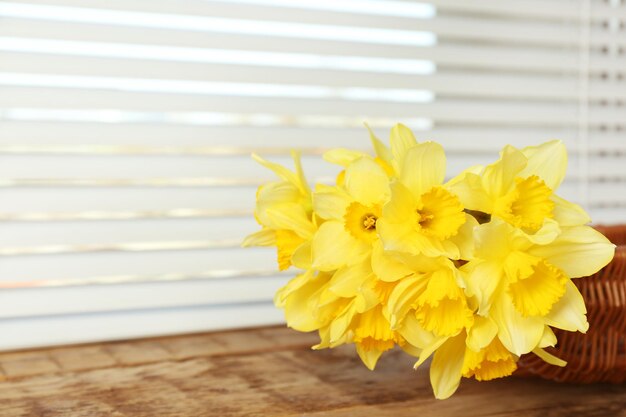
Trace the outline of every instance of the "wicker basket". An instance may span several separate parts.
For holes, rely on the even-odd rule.
[[[557,381],[589,383],[594,382],[610,382],[617,383],[626,382],[626,225],[623,226],[597,226],[596,229],[600,231],[617,246],[615,256],[611,263],[593,276],[583,279],[575,279],[574,281],[584,297],[588,311],[589,331],[585,334],[555,330],[559,345],[549,351],[569,363],[563,368],[547,364],[534,355],[526,355],[520,359],[517,374],[525,376],[534,375]]]

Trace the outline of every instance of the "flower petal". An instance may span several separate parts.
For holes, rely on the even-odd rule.
[[[328,325],[319,329],[318,333],[321,342],[311,347],[312,350],[318,350],[328,348],[332,348],[343,344],[350,343],[351,339],[351,335],[348,333],[344,334],[344,336],[336,340],[331,341],[331,337],[330,332],[332,326]]]
[[[414,271],[410,267],[391,256],[389,253],[385,252],[381,240],[374,241],[371,263],[373,271],[380,280],[388,282],[394,282],[411,275]]]
[[[556,221],[562,226],[574,226],[585,225],[591,221],[590,217],[584,209],[578,205],[570,202],[553,194],[552,200],[555,204],[553,214]]]
[[[430,377],[432,388],[437,399],[445,399],[450,397],[457,389],[460,383],[462,367],[465,354],[465,334],[462,333],[452,338],[447,340],[435,353],[430,369]]]
[[[458,248],[459,254],[459,258],[467,260],[473,257],[475,247],[475,243],[473,237],[474,228],[479,225],[475,218],[469,214],[465,214],[465,222],[459,229],[456,235],[448,239],[452,243]]]
[[[297,268],[304,269],[310,269],[312,261],[311,250],[311,242],[307,241],[300,245],[294,252],[291,258],[291,264]]]
[[[388,308],[390,316],[390,323],[392,328],[401,327],[404,320],[411,316],[416,317],[410,311],[414,310],[417,299],[419,295],[426,287],[428,280],[422,275],[415,275],[401,280],[394,288],[389,296],[388,303]],[[421,348],[422,346],[417,346]]]
[[[392,155],[391,151],[383,142],[378,139],[372,130],[366,123],[365,125],[369,132],[371,141],[375,152],[378,158],[379,158],[388,164],[392,164]]]
[[[321,225],[313,239],[312,248],[313,268],[324,271],[330,271],[338,269],[345,265],[357,263],[362,260],[368,255],[369,245],[361,241],[354,238],[344,229],[343,224],[337,221],[327,221]]]
[[[289,203],[278,206],[274,206],[266,210],[267,215],[271,221],[273,228],[280,229],[291,230],[303,238],[310,238],[315,231],[315,227],[308,217],[304,209],[301,205],[294,203]]]
[[[486,213],[493,213],[493,200],[487,193],[483,185],[480,175],[476,173],[464,171],[456,177],[450,180],[445,186],[458,196],[463,205],[470,210],[480,211]]]
[[[369,259],[366,260],[355,265],[345,266],[336,271],[329,283],[329,290],[339,296],[349,298],[354,297],[361,287],[368,279],[372,273]]]
[[[358,202],[367,206],[384,203],[388,200],[390,193],[388,177],[383,168],[370,158],[360,158],[352,163],[346,168],[345,185],[347,192]]]
[[[396,181],[390,185],[391,195],[390,199],[383,208],[383,218],[394,223],[400,223],[412,218],[413,218],[417,221],[416,211],[417,203],[410,191],[401,183]]]
[[[530,243],[538,245],[547,245],[555,240],[561,232],[558,222],[553,219],[545,218],[542,226],[535,233],[529,234],[520,229],[516,229],[514,233],[519,242],[522,240],[526,240]],[[521,244],[525,247],[527,245]]]
[[[315,316],[312,310],[307,306],[307,302],[313,294],[319,290],[322,286],[326,284],[326,280],[316,277],[310,279],[301,286],[285,296],[284,301],[285,316],[288,326],[296,330],[304,332],[312,331],[317,329],[322,325]]]
[[[412,255],[396,253],[397,258],[407,265],[412,270],[416,272],[423,273],[435,272],[443,268],[449,268],[454,269],[455,267],[453,262],[443,257],[429,257],[422,255]]]
[[[330,342],[332,343],[343,338],[355,318],[357,311],[353,299],[345,308],[332,322],[330,326]]]
[[[418,357],[422,354],[422,350],[414,346],[409,343],[405,343],[401,345],[400,346],[400,347],[403,351],[409,355],[414,357]]]
[[[262,229],[249,235],[244,239],[242,243],[242,247],[259,246],[273,246],[276,242],[276,231],[272,229],[266,228],[262,228]]]
[[[553,191],[557,189],[563,180],[565,176],[567,168],[567,152],[563,143],[559,140],[555,140],[536,146],[530,146],[522,149],[523,154],[528,158],[528,163],[518,176],[525,177],[533,175],[539,176]]]
[[[498,332],[498,327],[490,318],[476,315],[474,318],[474,322],[468,333],[466,343],[469,348],[474,351],[477,352],[488,346],[497,334]]]
[[[540,357],[541,359],[550,364],[556,366],[563,367],[567,365],[567,362],[549,353],[543,349],[541,348],[537,348],[533,350],[533,353]]]
[[[395,251],[415,255],[421,254],[434,257],[442,255],[446,255],[454,259],[458,259],[459,255],[458,249],[452,242],[446,241],[441,241],[424,235],[414,230],[411,222],[395,223],[388,222],[384,217],[377,220],[377,230],[384,245],[384,249],[390,251]]]
[[[292,158],[294,161],[294,165],[296,169],[296,173],[298,178],[298,186],[302,192],[306,195],[310,195],[310,188],[303,171],[301,160],[301,155],[299,151],[292,150],[291,153]]]
[[[466,292],[470,297],[475,297],[478,302],[478,313],[482,315],[488,314],[493,301],[494,295],[503,282],[503,271],[501,266],[498,262],[490,261],[481,261],[477,260],[470,262],[462,267],[463,271],[467,272],[466,278],[467,286]]]
[[[355,310],[359,313],[363,313],[380,304],[377,293],[367,286],[363,286],[359,292],[354,299]]]
[[[323,155],[323,159],[328,162],[342,166],[346,167],[353,162],[362,157],[367,156],[364,152],[351,150],[342,148],[338,148],[327,151]]]
[[[612,259],[614,255],[615,247],[608,239],[599,232],[588,226],[574,226],[576,227],[563,228],[561,233],[553,242],[548,245],[536,246],[530,249],[528,253],[545,258],[552,264],[563,270],[568,277],[573,278],[592,275],[608,264]]]
[[[414,369],[418,369],[437,349],[449,339],[448,337],[436,337],[433,341],[433,343],[425,347],[422,351],[417,361],[413,366]]]
[[[416,145],[417,142],[413,134],[409,128],[402,124],[397,124],[391,129],[390,141],[394,167],[397,172],[401,172],[407,150]]]
[[[342,220],[348,207],[352,201],[351,197],[339,187],[321,184],[317,184],[314,192],[312,196],[313,202],[313,208],[316,214],[324,219]]]
[[[542,348],[549,347],[553,347],[557,344],[557,340],[556,336],[551,328],[547,325],[544,328],[544,332],[540,341],[538,347]]]
[[[445,178],[446,162],[446,158],[444,150],[440,144],[433,142],[425,142],[414,146],[407,150],[402,167],[400,178],[402,182],[410,191],[417,200],[434,186],[442,184]]]
[[[363,347],[360,343],[356,343],[356,349],[357,353],[362,361],[369,370],[374,370],[377,362],[383,352],[377,349],[367,349]]]
[[[527,164],[527,159],[522,152],[507,144],[501,152],[501,158],[496,162],[486,167],[482,176],[483,185],[488,195],[492,198],[496,198],[504,195],[513,187],[515,179]]]
[[[483,259],[503,260],[513,249],[513,245],[511,241],[511,237],[514,233],[515,229],[508,224],[498,219],[494,219],[488,223],[485,223],[474,228],[475,251],[474,255],[478,258]]]
[[[441,336],[451,336],[456,334],[464,328],[470,328],[473,322],[473,313],[467,304],[467,300],[463,291],[457,284],[455,269],[443,268],[430,274],[426,288],[419,296],[417,300],[417,305],[416,316],[424,328]]]
[[[307,270],[288,281],[286,285],[280,288],[276,293],[273,300],[276,307],[283,308],[286,300],[289,296],[289,295],[298,290],[309,282],[313,280],[314,276],[314,271],[310,270]]]
[[[587,312],[584,300],[578,289],[571,280],[567,280],[565,293],[557,303],[552,308],[545,318],[546,324],[561,329],[569,331],[579,331],[584,334],[588,330],[589,324],[586,317]]]
[[[297,249],[305,243],[305,240],[295,233],[289,230],[276,230],[276,236],[277,258],[279,269],[282,271],[288,269],[292,264],[292,258]]]
[[[257,162],[267,168],[271,170],[280,178],[297,186],[299,182],[297,175],[286,168],[276,163],[270,162],[256,154],[252,153],[252,158]]]
[[[272,221],[267,214],[267,210],[271,208],[277,208],[284,204],[294,204],[302,206],[303,201],[301,193],[294,185],[287,182],[274,182],[260,186],[257,191],[257,199],[255,211],[255,216],[258,222],[266,227],[277,228],[272,225]]]
[[[407,315],[403,323],[403,325],[398,331],[408,344],[420,350],[432,345],[438,338],[431,332],[425,331],[414,315]]]
[[[523,317],[514,307],[511,299],[503,292],[494,302],[490,311],[492,318],[498,327],[498,336],[503,345],[511,352],[519,356],[529,352],[536,348],[540,341],[544,330],[544,324],[543,319],[536,317]]]

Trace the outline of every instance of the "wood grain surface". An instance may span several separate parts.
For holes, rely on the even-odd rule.
[[[412,359],[397,351],[384,356],[375,372],[366,370],[350,347],[312,352],[309,347],[315,343],[316,337],[279,327],[271,327],[194,335],[5,353],[0,353],[0,416],[263,416],[359,417],[382,416],[404,417],[489,416],[626,416],[626,385],[580,385],[562,384],[535,379],[511,378],[482,383],[465,379],[456,394],[449,400],[439,401],[433,398],[426,369],[412,371]]]

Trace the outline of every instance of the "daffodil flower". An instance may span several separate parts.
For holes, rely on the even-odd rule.
[[[375,368],[377,361],[384,352],[390,350],[398,344],[402,343],[401,336],[396,332],[392,330],[386,317],[383,311],[383,306],[379,305],[358,316],[358,323],[354,329],[354,341],[358,355],[366,366],[371,370]]]
[[[284,308],[288,326],[299,331],[307,332],[317,330],[326,324],[319,318],[314,309],[311,309],[311,300],[313,300],[316,293],[327,284],[332,275],[325,273],[316,273],[312,270],[307,270],[291,280],[283,287],[276,292],[274,299],[274,303],[278,308]]]
[[[479,381],[486,381],[509,376],[517,369],[517,363],[519,356],[509,351],[497,336],[497,325],[488,317],[476,316],[472,327],[450,338],[434,340],[430,346],[425,347],[414,367],[419,367],[430,355],[434,354],[430,369],[430,380],[436,398],[441,399],[449,398],[456,390],[460,384],[462,377],[475,379]],[[565,366],[567,363],[542,349],[556,344],[556,338],[550,327],[546,326],[537,347],[533,352],[547,362],[556,366]]]
[[[299,154],[292,153],[297,172],[290,171],[286,168],[255,155],[252,156],[257,162],[273,171],[281,180],[260,186],[257,192],[257,202],[255,212],[255,218],[262,227],[260,231],[251,234],[245,238],[242,247],[257,246],[277,246],[277,254],[279,269],[284,270],[290,267],[294,258],[300,260],[299,266],[307,268],[310,256],[310,242],[316,229],[312,212],[311,193],[302,169]]]
[[[375,367],[377,362],[381,355],[403,341],[399,334],[390,328],[383,302],[387,293],[376,288],[376,281],[371,274],[362,280],[359,288],[351,292],[346,292],[347,288],[338,289],[336,283],[329,282],[327,290],[332,293],[336,292],[350,297],[341,298],[344,302],[341,307],[336,309],[336,315],[330,321],[328,326],[320,331],[321,342],[314,349],[333,347],[346,343],[354,343],[358,354],[366,366],[372,371]],[[334,298],[327,295],[326,300]],[[335,275],[341,274],[339,270]]]
[[[507,350],[497,337],[497,326],[489,317],[476,316],[472,322],[472,326],[464,329],[451,337],[433,339],[430,345],[425,347],[414,367],[417,368],[434,353],[433,359],[430,367],[430,379],[436,399],[445,399],[451,396],[459,386],[462,377],[472,378],[483,381],[509,376],[517,367],[516,363],[519,358]]]
[[[565,176],[567,165],[567,152],[561,141],[551,141],[538,146],[527,147],[521,150],[509,145],[504,148],[498,161],[485,167],[478,166],[470,168],[449,182],[448,187],[458,195],[466,209],[499,218],[528,233],[535,233],[550,220],[556,221],[561,226],[575,226],[588,223],[590,219],[582,208],[559,197],[555,193]]]
[[[335,272],[327,287],[327,291],[337,296],[348,298],[353,297],[352,301],[338,315],[330,326],[330,331],[328,343],[334,345],[339,341],[346,340],[346,334],[352,335],[348,340],[355,343],[357,352],[365,365],[373,370],[382,353],[393,348],[396,344],[405,345],[404,341],[400,334],[390,326],[387,305],[396,283],[382,281],[372,272],[369,257],[357,265],[343,267]]]
[[[551,235],[548,240],[543,236],[530,236],[501,220],[495,219],[476,228],[475,233],[476,248],[475,257],[461,268],[467,273],[467,289],[470,296],[476,297],[479,314],[490,316],[498,326],[498,336],[506,348],[518,356],[533,350],[541,338],[546,324],[563,329],[585,332],[588,326],[582,297],[570,279],[593,274],[606,265],[613,258],[614,246],[602,234],[587,226],[576,226],[562,229],[561,234]]]
[[[473,320],[473,312],[467,301],[464,291],[464,283],[460,272],[450,260],[442,257],[435,259],[430,259],[423,256],[405,260],[414,269],[414,273],[397,281],[389,297],[388,307],[391,327],[399,330],[401,334],[413,332],[417,323],[425,332],[431,332],[436,336],[446,337],[455,335],[463,329],[471,327]],[[424,343],[418,342],[415,347],[422,348]],[[414,339],[409,334],[406,339]],[[408,324],[404,323],[410,317]]]
[[[465,242],[471,242],[471,230],[477,223],[470,215],[466,214],[459,198],[442,185],[445,175],[446,158],[442,147],[434,142],[426,142],[405,147],[395,152],[393,165],[400,173],[399,180],[391,183],[391,199],[383,208],[378,228],[385,250],[430,256],[434,257],[444,255],[452,259],[459,259],[469,255],[461,251],[466,247]]]
[[[382,211],[382,207],[389,198],[389,179],[385,170],[370,157],[360,157],[349,164],[346,169],[344,186],[330,186],[318,185],[313,195],[313,205],[316,214],[324,220],[312,241],[312,253],[313,267],[320,270],[329,271],[338,269],[345,265],[352,265],[362,261],[371,254],[373,242],[378,239],[377,230],[377,223]]]

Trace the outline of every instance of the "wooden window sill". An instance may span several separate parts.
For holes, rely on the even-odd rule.
[[[129,341],[0,353],[0,416],[13,416],[302,416],[320,417],[377,416],[411,417],[431,415],[440,417],[485,415],[492,416],[626,416],[626,385],[580,385],[562,384],[535,379],[511,378],[483,383],[465,380],[456,394],[447,401],[433,400],[426,370],[412,371],[412,358],[394,351],[381,359],[377,372],[371,372],[361,365],[352,347],[312,352],[309,347],[316,342],[316,335],[303,334],[281,327],[261,328]]]

